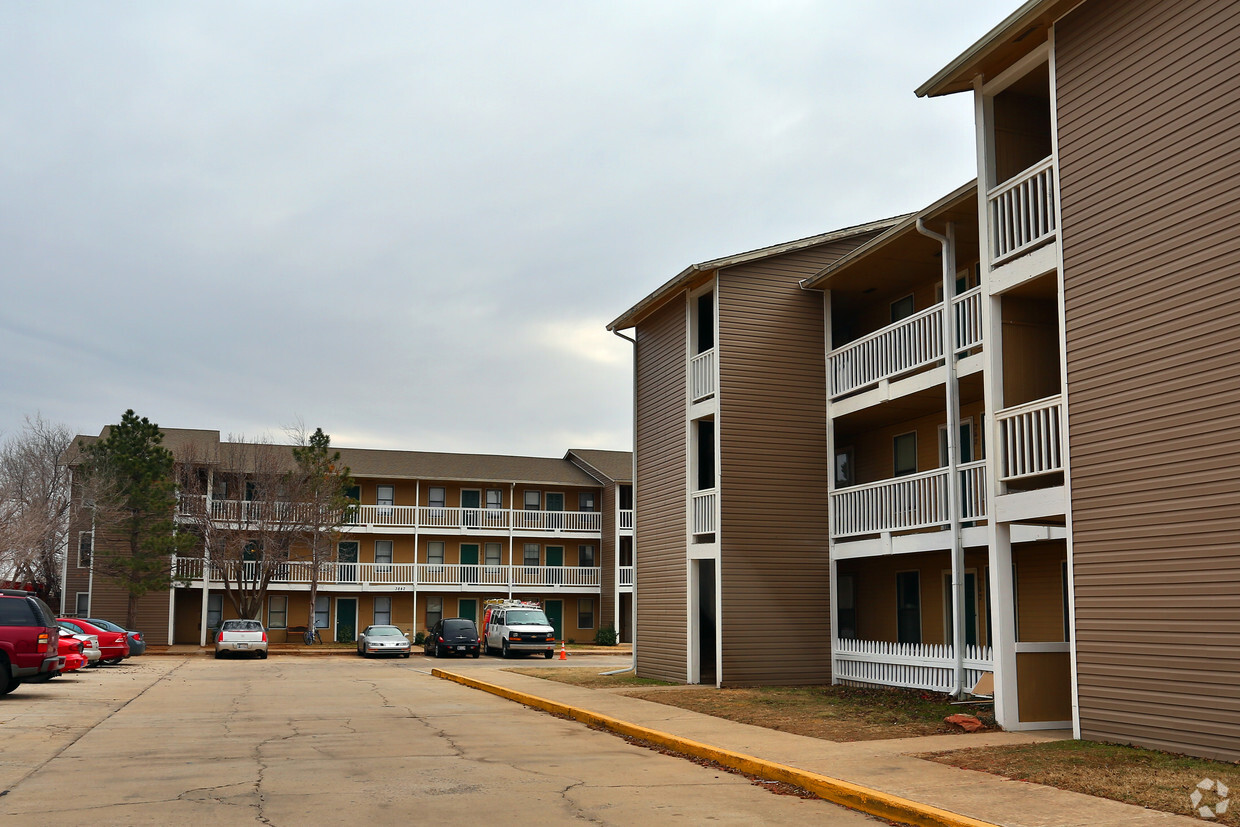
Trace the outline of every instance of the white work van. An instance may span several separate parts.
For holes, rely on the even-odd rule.
[[[504,601],[488,601],[485,607],[483,639],[486,654],[498,652],[506,659],[517,653],[542,653],[547,660],[553,657],[555,644],[555,633],[539,603],[508,600]]]

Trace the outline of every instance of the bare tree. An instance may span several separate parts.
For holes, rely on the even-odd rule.
[[[66,425],[49,422],[37,413],[32,417],[27,415],[23,429],[0,445],[0,562],[13,579],[37,583],[43,586],[49,598],[58,596],[63,586],[60,581],[62,554],[66,546],[71,508],[70,476],[68,467],[62,464],[65,453],[72,444],[73,433]]]
[[[225,592],[240,618],[259,618],[271,583],[288,574],[293,545],[303,537],[304,511],[297,469],[288,446],[278,446],[265,439],[253,443],[231,436],[208,456],[185,455],[179,459],[180,528],[197,536],[210,575],[221,578]]]

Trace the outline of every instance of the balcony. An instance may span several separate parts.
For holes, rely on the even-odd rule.
[[[934,364],[943,359],[944,301],[834,350],[827,355],[831,398],[837,398],[885,380],[890,380]],[[951,302],[956,328],[956,354],[982,345],[980,287],[976,287],[953,298]]]
[[[947,644],[904,644],[892,642],[845,639],[836,639],[833,643],[833,676],[841,680],[946,693],[954,690],[954,646]],[[964,654],[964,683],[966,687],[974,686],[983,673],[993,671],[993,654],[990,646],[967,645]]]
[[[543,566],[419,563],[352,563],[335,561],[319,563],[317,583],[321,586],[341,586],[366,591],[412,591],[415,587],[431,591],[447,589],[457,590],[560,589],[599,591],[600,583],[600,567]],[[209,562],[201,558],[175,558],[172,577],[180,581],[199,584],[209,568],[211,586],[222,586],[225,572],[233,583],[242,578],[252,581],[262,574],[258,563],[230,561],[226,563]],[[308,587],[314,569],[309,561],[287,561],[277,565],[270,581],[272,587]]]
[[[717,489],[707,489],[692,493],[692,534],[697,535],[704,535],[715,534],[717,530],[718,498]]]
[[[619,566],[619,584],[620,588],[627,588],[631,589],[634,585],[634,566]]]
[[[831,536],[836,539],[888,532],[932,528],[947,525],[950,521],[946,489],[948,469],[941,469],[835,490],[830,497],[830,514]],[[958,466],[961,520],[977,520],[986,518],[985,461],[978,461]]]
[[[1002,410],[996,414],[996,423],[999,429],[1001,448],[1000,480],[1007,482],[1063,471],[1062,440],[1062,395],[1056,395],[1022,405]]]
[[[716,373],[715,358],[716,350],[712,348],[692,357],[690,363],[690,388],[691,402],[697,403],[715,396],[715,377]]]
[[[1056,211],[1057,201],[1054,176],[1054,159],[1052,155],[1040,161],[987,193],[987,211],[989,226],[991,264],[997,266],[1026,252],[1054,238],[1056,233]]]
[[[634,513],[633,509],[619,509],[619,530],[623,532],[632,532],[634,529]]]
[[[409,531],[418,530],[475,533],[486,533],[600,535],[602,526],[601,513],[584,511],[532,511],[504,509],[379,505],[357,505],[352,507],[345,529]],[[212,500],[210,504],[212,519],[219,522],[237,524],[269,519],[275,522],[292,522],[294,517],[292,504],[270,504],[232,500]],[[186,517],[193,511],[201,511],[203,497],[185,498],[179,516]],[[263,514],[265,508],[274,509],[275,514]]]

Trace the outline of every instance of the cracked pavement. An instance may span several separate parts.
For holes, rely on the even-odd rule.
[[[877,824],[874,820],[824,802],[771,794],[734,775],[633,746],[616,737],[432,677],[419,660],[374,661],[339,657],[282,657],[261,661],[168,656],[132,659],[119,666],[87,670],[40,685],[25,685],[0,700],[0,812],[5,824],[137,824],[196,823],[281,825],[383,823],[429,819],[445,823],[509,822],[627,824],[675,821],[690,824]]]

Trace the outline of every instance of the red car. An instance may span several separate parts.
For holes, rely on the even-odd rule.
[[[74,618],[57,618],[58,623],[76,630],[81,633],[97,636],[101,653],[101,662],[111,664],[118,664],[131,655],[126,634],[106,630],[80,619]]]
[[[82,642],[66,634],[58,638],[59,657],[64,661],[59,670],[62,673],[74,671],[84,666],[86,662]]]

